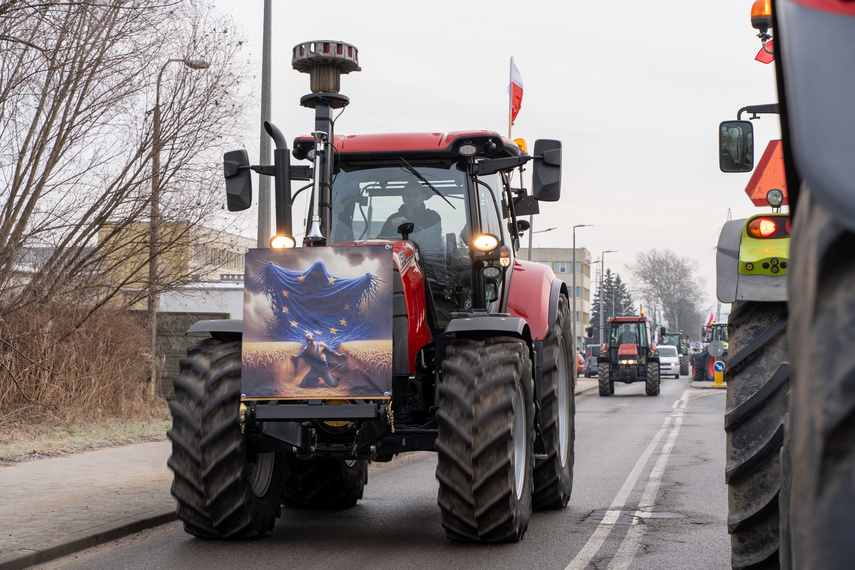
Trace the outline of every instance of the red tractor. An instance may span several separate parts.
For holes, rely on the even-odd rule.
[[[536,213],[538,201],[556,201],[560,195],[561,143],[554,140],[537,140],[531,156],[509,139],[491,131],[352,135],[334,135],[332,113],[349,102],[338,90],[339,74],[359,70],[354,45],[327,41],[303,43],[294,48],[294,68],[312,73],[312,91],[300,103],[316,110],[315,133],[295,139],[293,152],[276,126],[264,125],[275,142],[274,165],[250,165],[246,151],[226,152],[225,169],[229,210],[245,210],[252,202],[250,172],[275,176],[276,234],[269,249],[251,250],[247,253],[244,320],[202,321],[190,329],[211,335],[189,351],[175,385],[171,459],[178,516],[189,534],[212,538],[254,537],[271,530],[283,504],[311,508],[347,508],[361,499],[369,461],[389,461],[397,454],[412,451],[437,451],[441,522],[449,539],[510,543],[523,538],[532,509],[564,508],[570,497],[573,479],[575,362],[567,288],[547,267],[515,258],[522,235],[531,226],[520,217]],[[312,191],[302,247],[295,247],[291,214],[291,180],[304,180]],[[529,164],[532,172],[532,193],[512,186],[511,175]],[[292,156],[312,165],[290,164]]]
[[[659,358],[649,330],[649,319],[642,314],[641,316],[630,316],[612,317],[608,319],[610,330],[608,337],[608,343],[604,344],[597,360],[598,364],[599,396],[610,396],[614,394],[614,381],[629,383],[640,381],[645,382],[645,391],[648,396],[657,396],[660,391]]]

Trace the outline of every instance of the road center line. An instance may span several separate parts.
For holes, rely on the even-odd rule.
[[[564,570],[584,570],[599,550],[621,513],[627,499],[646,464],[673,418],[675,419],[674,427],[652,473],[639,507],[652,504],[664,474],[664,468],[682,422],[682,416],[688,400],[688,388],[672,407],[674,411],[667,417],[649,445],[640,457],[610,506],[603,519],[585,545]],[[631,547],[626,565],[620,568],[626,568],[633,557],[643,532],[638,535],[634,546],[626,545],[626,537],[615,559],[623,553],[625,558]],[[642,525],[632,525],[631,530]],[[656,480],[654,488],[650,485]],[[618,563],[623,564],[622,559]]]
[[[653,510],[655,500],[664,475],[666,464],[673,449],[682,423],[683,413],[682,409],[677,409],[672,413],[675,417],[674,425],[655,465],[652,471],[635,516],[648,516]],[[607,570],[626,570],[631,564],[645,531],[645,525],[641,524],[631,526]]]

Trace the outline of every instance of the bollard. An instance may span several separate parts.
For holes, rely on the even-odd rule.
[[[723,380],[724,362],[720,361],[716,361],[714,364],[714,381],[713,386],[717,386],[719,387],[724,386]]]

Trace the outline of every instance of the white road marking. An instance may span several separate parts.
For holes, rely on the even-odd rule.
[[[633,515],[647,518],[652,510],[656,496],[663,477],[666,464],[674,445],[682,423],[683,411],[687,406],[689,387],[672,407],[673,411],[664,421],[662,426],[635,465],[607,511],[603,519],[585,545],[564,570],[584,570],[599,550],[619,517],[630,493],[634,488],[640,474],[673,419],[674,425],[655,465],[651,473],[638,509]],[[644,532],[644,525],[633,524],[621,544],[616,555],[612,560],[608,568],[617,570],[628,568],[634,556]]]

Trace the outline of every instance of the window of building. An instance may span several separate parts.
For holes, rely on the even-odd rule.
[[[559,261],[554,264],[556,274],[557,273],[569,273],[571,268],[571,264],[572,263],[568,262]]]

